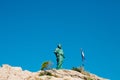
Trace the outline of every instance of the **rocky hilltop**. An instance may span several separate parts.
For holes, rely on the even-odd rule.
[[[26,70],[22,70],[22,68],[20,67],[12,67],[9,65],[2,65],[4,66],[0,67],[0,80],[108,80],[103,78],[102,78],[90,73],[88,74],[83,74],[83,73],[72,70],[67,70],[63,69],[59,70],[54,69],[50,70],[42,71],[44,70],[36,72],[31,72]]]

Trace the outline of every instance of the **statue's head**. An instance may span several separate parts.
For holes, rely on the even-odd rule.
[[[59,44],[56,46],[61,49],[63,47],[61,46],[63,45]]]

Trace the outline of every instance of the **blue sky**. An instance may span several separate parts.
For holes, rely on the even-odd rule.
[[[9,64],[13,66],[21,66],[24,70],[26,69],[32,71],[37,71],[39,70],[42,63],[42,62],[50,60],[53,62],[53,66],[55,69],[56,65],[56,61],[54,53],[53,53],[58,43],[61,43],[63,47],[64,53],[66,57],[64,61],[63,67],[66,69],[70,69],[73,67],[77,67],[81,65],[80,47],[81,48],[83,48],[86,58],[85,65],[85,69],[90,72],[106,78],[110,78],[112,80],[118,80],[120,79],[119,75],[120,71],[120,62],[119,64],[120,58],[119,59],[120,53],[120,1],[116,0],[99,0],[101,1],[93,0],[83,0],[85,1],[79,0],[59,0],[61,1],[53,0],[22,0],[18,1],[14,0],[1,0],[0,3],[0,59],[0,65],[5,64]]]

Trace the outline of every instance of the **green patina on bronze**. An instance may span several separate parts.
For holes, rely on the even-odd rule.
[[[58,45],[55,51],[54,52],[56,57],[57,65],[57,69],[61,69],[62,67],[63,61],[65,57],[64,56],[64,52],[63,52],[61,44],[58,44]]]

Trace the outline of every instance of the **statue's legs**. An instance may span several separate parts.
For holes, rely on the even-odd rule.
[[[57,65],[57,69],[61,69],[62,68],[63,60],[58,60]]]

